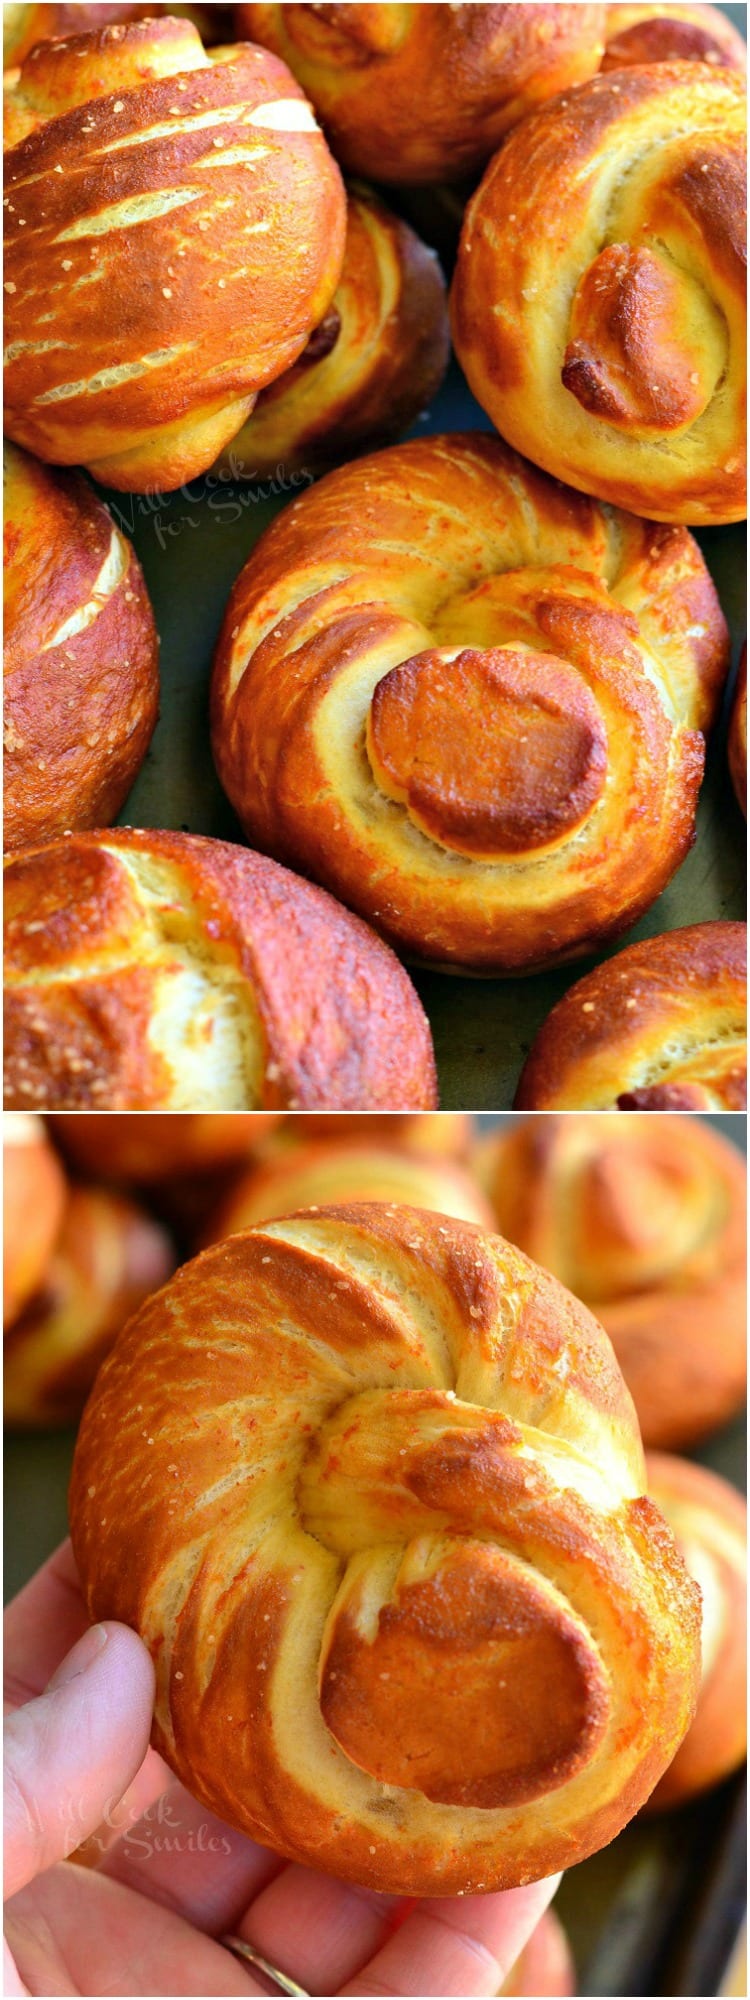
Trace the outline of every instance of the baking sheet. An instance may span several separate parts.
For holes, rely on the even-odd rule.
[[[207,697],[211,658],[231,585],[263,530],[297,491],[282,477],[238,485],[208,474],[168,497],[116,494],[102,489],[118,521],[134,542],[145,573],[161,638],[162,714],[149,754],[119,820],[122,824],[176,828],[241,841],[239,824],[215,777],[208,733]],[[511,1105],[520,1070],[534,1035],[554,1003],[596,960],[588,957],[556,971],[518,980],[472,979],[410,968],[432,1026],[443,1108],[502,1109]],[[693,921],[745,917],[745,829],[726,768],[726,711],[711,743],[698,815],[698,835],[691,854],[651,910],[610,951],[626,943]],[[745,525],[706,531],[698,536],[732,630],[734,667],[745,632]],[[442,431],[492,428],[453,363],[446,383],[428,413],[407,435],[420,436]]]
[[[745,1913],[745,1829],[744,1778],[738,1777],[677,1811],[634,1821],[610,1846],[569,1872],[558,1895],[557,1906],[569,1935],[577,1967],[579,1994],[592,1996],[671,1995],[690,1996],[717,1994]],[[13,1596],[67,1532],[66,1497],[75,1433],[8,1435],[5,1454],[6,1534],[5,1597]],[[744,1490],[746,1461],[746,1423],[740,1418],[712,1436],[694,1456]],[[709,1120],[742,1150],[747,1150],[747,1121],[729,1113]],[[482,1119],[483,1126],[508,1124],[508,1118]]]

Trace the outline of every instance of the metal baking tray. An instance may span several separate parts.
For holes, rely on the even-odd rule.
[[[563,1879],[556,1906],[567,1930],[575,1958],[579,1994],[594,1996],[701,1996],[717,1994],[743,1920],[746,1876],[744,1778],[735,1778],[677,1811],[637,1819],[609,1846],[574,1869]],[[13,1596],[67,1532],[67,1489],[75,1435],[69,1431],[7,1436],[5,1455],[6,1538],[5,1595]],[[745,1484],[746,1436],[744,1419],[739,1419],[712,1436],[694,1456],[743,1489]],[[747,1144],[747,1120],[737,1115],[720,1115],[709,1120],[744,1151]],[[504,1125],[508,1119],[482,1119],[482,1125]]]

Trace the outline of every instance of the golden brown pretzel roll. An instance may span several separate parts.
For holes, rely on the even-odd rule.
[[[379,181],[416,183],[459,178],[488,159],[507,130],[535,106],[595,72],[603,51],[605,8],[588,5],[348,5],[248,4],[235,7],[237,30],[281,54],[316,106],[335,153],[347,169]]]
[[[101,1362],[125,1320],[170,1276],[176,1262],[168,1237],[154,1219],[132,1202],[98,1187],[72,1187],[59,1236],[41,1286],[7,1336],[4,1349],[4,1418],[10,1427],[53,1426],[76,1422]]]
[[[743,650],[729,727],[728,750],[730,769],[737,798],[743,812],[747,815],[747,654],[745,646]]]
[[[687,533],[611,514],[544,477],[496,440],[474,433],[400,445],[332,473],[289,506],[259,541],[230,595],[215,662],[212,698],[214,753],[221,780],[252,842],[326,883],[401,948],[418,958],[485,971],[524,972],[567,958],[626,928],[659,893],[692,842],[694,807],[704,759],[699,731],[711,718],[727,664],[726,627],[702,557]]]
[[[727,67],[743,72],[746,67],[746,45],[741,35],[718,6],[671,4],[671,0],[663,0],[661,5],[614,4],[607,7],[606,43],[602,67],[605,71],[630,65],[679,60],[700,61],[719,68]]]
[[[165,18],[35,46],[24,62],[17,87],[7,98],[11,149],[6,156],[6,429],[15,440],[55,463],[83,462],[109,485],[128,490],[174,487],[206,469],[248,416],[258,390],[294,362],[333,296],[343,257],[345,202],[340,176],[296,82],[273,56],[249,47],[221,51],[212,62],[190,23]]]
[[[264,858],[227,843],[178,833],[122,829],[81,836],[12,857],[5,874],[6,964],[6,1101],[11,1109],[244,1110],[249,1107],[432,1106],[436,1103],[434,1061],[427,1022],[410,981],[386,946],[327,896]]]
[[[273,1150],[309,1138],[342,1141],[367,1139],[416,1153],[440,1157],[464,1158],[472,1140],[473,1124],[470,1114],[442,1112],[420,1114],[366,1114],[360,1117],[353,1114],[333,1115],[306,1114],[303,1121],[295,1113],[287,1116],[272,1142]]]
[[[104,826],[116,818],[144,757],[158,716],[158,639],[141,569],[130,543],[119,531],[102,503],[79,474],[51,471],[8,444],[4,451],[5,520],[4,525],[4,847],[9,851],[78,827]]]
[[[584,492],[656,519],[709,525],[744,518],[746,365],[744,84],[736,74],[693,62],[626,69],[594,79],[518,127],[496,156],[466,212],[453,291],[453,340],[470,385],[504,437],[532,460]]]
[[[193,20],[204,40],[221,38],[210,31],[220,22],[223,29],[230,8],[213,5],[191,6],[158,4],[158,0],[146,0],[146,4],[119,4],[119,0],[103,4],[52,4],[16,4],[16,0],[3,0],[3,68],[21,63],[32,47],[41,40],[59,39],[115,24],[119,24],[165,14],[183,15]]]
[[[674,1759],[649,1800],[649,1808],[671,1806],[719,1782],[744,1762],[747,1748],[746,1664],[747,1660],[747,1507],[743,1496],[723,1478],[701,1466],[666,1454],[652,1453],[647,1456],[648,1492],[668,1521],[689,1570],[702,1591],[702,1675],[696,1715]]]
[[[3,1122],[3,1325],[12,1324],[43,1279],[61,1223],[66,1199],[66,1185],[63,1171],[40,1119],[28,1114],[7,1114]]]
[[[692,1110],[743,1110],[747,1100],[747,970],[746,925],[715,921],[680,929],[633,944],[574,984],[548,1016],[535,1040],[521,1076],[515,1099],[516,1108],[527,1110]]]
[[[601,1320],[610,1337],[635,1404],[645,1444],[679,1448],[708,1433],[742,1407],[746,1381],[746,1168],[740,1154],[703,1120],[663,1114],[659,1118],[613,1115],[534,1117],[519,1122],[509,1134],[486,1141],[478,1164],[501,1231],[569,1286]]]
[[[448,365],[450,345],[444,280],[436,256],[402,220],[391,213],[375,195],[359,185],[348,191],[346,244],[342,274],[330,309],[295,365],[262,393],[247,423],[220,455],[219,464],[241,479],[284,467],[323,468],[404,432],[437,393]]]
[[[279,1123],[278,1113],[238,1113],[222,1115],[156,1114],[96,1114],[74,1113],[52,1117],[49,1124],[65,1155],[78,1170],[106,1179],[146,1184],[174,1176],[181,1177],[245,1161]]]
[[[554,1910],[549,1908],[542,1916],[499,1992],[504,1996],[533,1996],[535,2000],[540,2000],[540,1996],[572,1996],[576,1993],[575,1970],[566,1933]]]
[[[366,1137],[336,1144],[306,1143],[302,1143],[258,1162],[236,1178],[201,1232],[201,1244],[211,1243],[250,1228],[257,1222],[302,1209],[326,1207],[342,1202],[381,1202],[388,1205],[405,1204],[493,1228],[493,1214],[489,1202],[469,1173],[456,1162],[411,1154]]]
[[[82,1422],[71,1487],[71,1533],[90,1615],[121,1618],[143,1634],[158,1676],[153,1743],[202,1804],[282,1853],[379,1890],[415,1895],[496,1889],[541,1877],[605,1844],[651,1792],[691,1718],[698,1663],[698,1599],[660,1514],[647,1497],[636,1421],[607,1340],[583,1308],[511,1247],[467,1224],[407,1208],[355,1205],[268,1223],[205,1251],[131,1321],[104,1367]]]

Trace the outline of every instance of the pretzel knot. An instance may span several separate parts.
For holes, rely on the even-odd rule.
[[[248,47],[207,55],[191,23],[168,19],[115,26],[32,48],[7,99],[6,219],[6,430],[17,441],[51,462],[85,464],[111,485],[128,490],[175,487],[209,467],[246,418],[259,391],[296,360],[333,296],[344,252],[345,199],[339,174],[307,103],[287,69],[272,56]]]
[[[744,82],[739,75],[691,61],[612,71],[523,123],[492,162],[465,218],[453,299],[455,344],[471,385],[504,437],[548,471],[615,504],[670,521],[723,522],[744,518],[746,357]]]
[[[71,1498],[72,1532],[92,1611],[136,1624],[154,1653],[158,1685],[155,1742],[179,1775],[216,1812],[284,1852],[381,1889],[424,1893],[510,1886],[571,1862],[608,1840],[650,1791],[689,1721],[698,1666],[698,1601],[660,1516],[643,1497],[643,1461],[632,1408],[602,1330],[569,1295],[510,1246],[458,1221],[397,1207],[367,1206],[316,1211],[269,1224],[203,1253],[131,1322],[100,1377],[80,1432]]]
[[[618,516],[559,488],[499,443],[473,434],[396,447],[333,474],[291,507],[262,539],[234,587],[218,649],[213,690],[214,749],[220,776],[251,839],[325,882],[401,947],[427,960],[516,972],[568,957],[625,928],[657,895],[688,849],[703,760],[701,739],[726,668],[726,633],[718,602],[696,545],[686,533]]]

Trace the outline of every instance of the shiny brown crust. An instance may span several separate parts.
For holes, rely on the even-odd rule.
[[[255,547],[230,597],[215,659],[212,695],[214,753],[220,778],[252,842],[323,881],[402,950],[426,961],[484,971],[526,972],[572,957],[625,929],[656,898],[692,843],[694,808],[703,765],[701,731],[711,720],[728,661],[726,629],[712,582],[692,537],[607,511],[550,481],[498,441],[473,433],[399,445],[332,473],[285,510]]]
[[[537,1116],[522,1120],[508,1135],[487,1141],[480,1158],[480,1175],[493,1203],[499,1229],[571,1288],[601,1320],[609,1335],[635,1404],[645,1444],[680,1449],[710,1432],[742,1407],[746,1384],[746,1167],[739,1153],[703,1120],[664,1113],[657,1118],[613,1112],[610,1116]]]
[[[202,1253],[129,1323],[100,1374],[79,1435],[70,1496],[71,1533],[90,1615],[121,1618],[144,1635],[158,1675],[153,1742],[194,1796],[223,1818],[286,1855],[379,1890],[418,1895],[504,1888],[548,1874],[607,1843],[652,1790],[690,1722],[698,1668],[699,1601],[661,1516],[646,1497],[638,1426],[608,1343],[586,1310],[508,1245],[466,1224],[405,1208],[359,1205],[269,1223]]]
[[[708,525],[744,518],[746,373],[744,83],[735,73],[696,63],[661,63],[598,77],[523,123],[500,150],[466,211],[452,295],[453,340],[471,387],[504,438],[535,462],[586,493],[659,520]]]
[[[135,4],[5,4],[3,8],[3,70],[20,64],[37,43],[92,31],[113,24],[129,23],[160,12],[158,5]]]
[[[11,4],[6,0],[3,9],[3,63],[5,69],[20,64],[31,49],[40,41],[78,35],[114,24],[121,24],[161,15],[186,16],[194,22],[205,42],[224,38],[211,30],[220,24],[223,31],[231,8],[212,4],[194,6],[160,4],[158,0],[145,0],[145,4],[119,4],[119,0],[105,0],[105,4],[50,4]]]
[[[7,1336],[4,1347],[4,1421],[11,1428],[54,1427],[77,1421],[100,1365],[124,1322],[171,1275],[176,1260],[167,1235],[151,1216],[129,1200],[97,1187],[72,1187],[58,1238],[41,1286]]]
[[[728,748],[729,765],[735,792],[742,811],[747,817],[747,651],[746,646],[743,650],[729,725]]]
[[[143,576],[133,549],[81,475],[52,471],[11,445],[4,450],[4,847],[7,852],[76,829],[111,824],[122,806],[148,748],[159,710],[158,639]]]
[[[700,1465],[664,1454],[650,1453],[647,1458],[648,1491],[668,1521],[689,1570],[702,1590],[703,1667],[696,1715],[672,1763],[649,1800],[648,1809],[670,1807],[726,1778],[745,1761],[747,1746],[747,1507],[744,1497],[722,1477]]]
[[[747,949],[745,924],[715,921],[680,929],[633,944],[574,984],[548,1016],[535,1040],[519,1081],[514,1106],[524,1110],[669,1110],[744,1110],[747,1102]]]
[[[731,68],[744,74],[747,64],[746,43],[718,5],[676,5],[667,0],[667,4],[649,5],[614,4],[607,8],[606,43],[602,67],[604,71],[621,68],[628,65],[680,60],[699,61],[714,67]]]
[[[5,1328],[16,1320],[27,1301],[42,1282],[61,1224],[68,1190],[62,1169],[40,1119],[26,1114],[6,1115],[3,1125],[3,1323]]]
[[[83,462],[105,482],[125,490],[170,489],[206,470],[248,415],[258,391],[294,362],[330,302],[342,264],[346,204],[340,176],[296,82],[272,55],[246,47],[207,56],[191,23],[168,19],[117,26],[32,49],[7,100],[5,314],[10,356],[5,373],[6,431],[41,457],[59,463]]]
[[[533,1996],[533,2000],[542,2000],[542,1996],[554,1996],[554,2000],[565,2000],[576,1993],[575,1969],[566,1933],[554,1910],[549,1908],[542,1916],[500,1990],[501,1996]]]
[[[436,1102],[434,1061],[427,1022],[410,981],[387,947],[325,894],[257,855],[227,843],[178,833],[117,829],[110,833],[84,834],[12,857],[5,873],[6,965],[6,1104],[13,1109],[78,1110],[246,1109],[248,1104],[274,1108],[432,1107]]]
[[[51,1117],[50,1126],[65,1155],[76,1169],[103,1179],[147,1184],[168,1177],[186,1176],[246,1160],[279,1124],[279,1113],[232,1113],[224,1115],[154,1114],[146,1118],[141,1114],[91,1114],[75,1113]]]
[[[388,1146],[388,1141],[366,1136],[337,1143],[305,1143],[304,1131],[297,1145],[271,1153],[241,1174],[209,1217],[199,1239],[203,1246],[252,1227],[255,1223],[303,1209],[327,1207],[341,1202],[403,1204],[465,1220],[492,1231],[494,1220],[490,1203],[468,1171],[452,1160],[430,1158]]]
[[[372,192],[356,185],[348,191],[346,244],[343,269],[331,308],[330,346],[316,359],[316,333],[297,363],[260,395],[249,421],[221,454],[218,463],[240,479],[281,469],[325,469],[357,453],[397,438],[429,404],[440,386],[448,364],[450,345],[445,284],[436,256],[402,220],[391,213]]]
[[[380,181],[413,183],[458,179],[485,162],[510,127],[544,100],[594,74],[603,53],[605,8],[591,5],[516,5],[448,6],[248,4],[235,7],[237,30],[282,55],[316,106],[336,156],[348,170]]]

